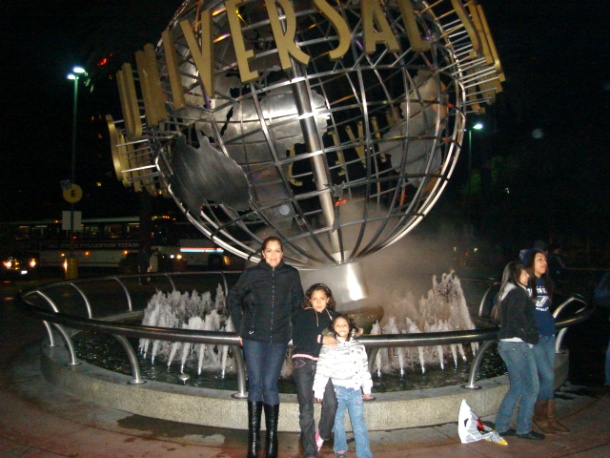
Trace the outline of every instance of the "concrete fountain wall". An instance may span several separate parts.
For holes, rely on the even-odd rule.
[[[172,421],[223,428],[245,429],[247,425],[245,400],[234,398],[232,391],[201,388],[151,381],[141,384],[131,384],[132,377],[109,371],[87,363],[69,367],[68,351],[60,344],[53,347],[43,344],[42,361],[42,371],[48,381],[72,394],[105,406],[139,415]],[[375,393],[376,400],[365,403],[365,413],[369,430],[391,430],[456,422],[461,401],[465,399],[478,415],[485,416],[495,414],[508,387],[507,375],[477,382],[481,389],[470,390],[458,385],[445,387],[382,393]],[[421,319],[417,320],[424,325],[418,329],[405,331],[396,329],[389,333],[444,330],[431,327],[440,322],[454,324],[457,320],[461,327],[471,328],[475,325],[468,321],[466,302],[458,279],[451,276],[444,276],[440,282],[433,281],[433,288],[427,298],[423,298],[413,306],[403,302],[391,312],[398,315],[399,310],[410,309],[415,320],[419,317],[418,310],[428,318],[429,323]],[[280,432],[300,432],[298,421],[298,403],[294,394],[281,394]],[[568,371],[568,354],[563,352],[556,359],[556,382],[558,387],[566,380]],[[217,292],[215,302],[206,296],[204,309],[221,308],[223,299],[222,293]],[[319,415],[319,406],[315,405],[316,415]],[[154,311],[156,307],[148,307],[148,312]],[[161,325],[153,321],[149,325],[156,326]],[[161,296],[157,294],[153,299],[158,300]],[[177,292],[177,299],[184,300]],[[449,303],[443,298],[452,298]],[[156,351],[151,351],[151,356],[155,356]],[[399,321],[403,323],[405,318],[401,317]]]
[[[131,377],[102,369],[86,363],[70,367],[67,352],[63,346],[50,347],[44,343],[41,361],[43,374],[48,381],[72,394],[105,406],[139,415],[171,421],[222,428],[243,429],[247,427],[246,400],[233,398],[231,391],[190,387],[150,381],[140,385],[130,384]],[[376,400],[365,403],[365,415],[369,430],[391,430],[456,422],[461,401],[463,398],[480,417],[495,414],[508,387],[508,376],[502,376],[478,382],[481,388],[477,390],[468,390],[459,386],[376,394]],[[279,430],[286,432],[299,432],[298,415],[298,405],[296,395],[282,394]],[[559,387],[566,380],[568,367],[568,353],[557,354],[556,363],[556,383]],[[319,415],[319,406],[315,405],[317,418]],[[351,428],[347,420],[346,428]]]

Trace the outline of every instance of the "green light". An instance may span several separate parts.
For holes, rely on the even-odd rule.
[[[484,124],[480,122],[476,122],[472,127],[472,129],[476,130],[480,130],[484,128]]]

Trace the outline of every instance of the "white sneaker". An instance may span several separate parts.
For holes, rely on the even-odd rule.
[[[315,436],[315,440],[317,447],[317,449],[319,452],[322,447],[324,442],[324,439],[321,438],[319,432],[319,430],[317,430]]]

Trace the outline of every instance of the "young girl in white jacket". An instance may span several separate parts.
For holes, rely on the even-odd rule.
[[[331,347],[324,345],[320,352],[314,382],[314,395],[318,402],[322,401],[328,378],[332,379],[338,403],[334,427],[334,452],[338,458],[345,458],[348,448],[344,425],[345,410],[348,410],[356,444],[356,454],[358,458],[372,458],[367,428],[364,420],[363,405],[363,399],[371,398],[372,378],[368,368],[368,362],[365,347],[356,340],[351,339],[352,333],[357,331],[356,327],[344,314],[333,319],[329,327],[336,337],[337,345]]]

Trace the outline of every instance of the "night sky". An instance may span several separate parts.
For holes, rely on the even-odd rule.
[[[499,237],[508,230],[523,239],[571,237],[609,245],[610,209],[608,142],[610,91],[610,47],[607,34],[610,3],[596,0],[572,1],[481,0],[507,77],[502,94],[482,119],[488,127],[473,140],[473,167],[480,172],[472,222],[485,237]],[[2,2],[0,7],[2,47],[2,128],[0,134],[2,175],[0,221],[57,217],[70,207],[62,199],[60,181],[70,178],[72,126],[73,82],[65,78],[76,63],[90,71],[95,87],[80,86],[79,103],[76,181],[86,192],[82,204],[83,217],[136,214],[138,197],[116,180],[103,116],[109,113],[121,118],[116,84],[107,77],[147,42],[155,44],[181,2],[176,0],[35,1]],[[466,161],[463,155],[456,179],[431,214],[458,206]],[[99,68],[95,65],[105,56],[111,56],[111,65]]]

